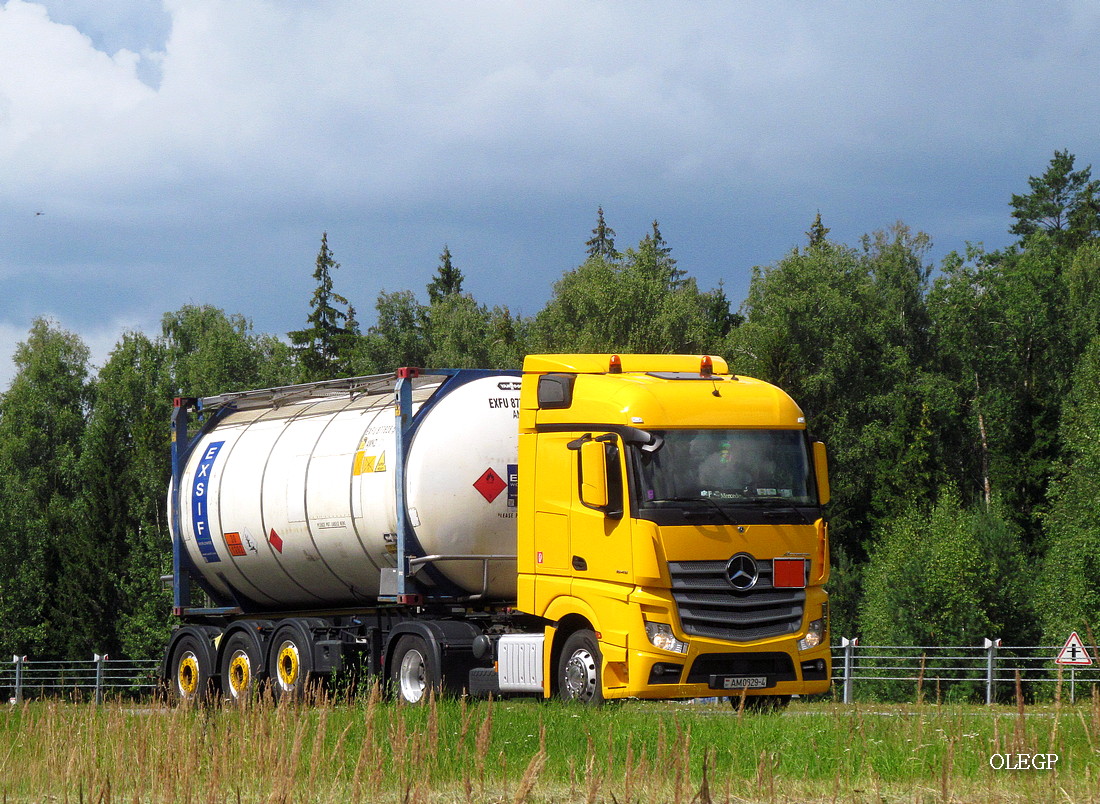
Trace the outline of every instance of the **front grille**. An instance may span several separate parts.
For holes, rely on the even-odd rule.
[[[805,601],[805,589],[774,589],[772,583],[772,565],[770,560],[758,561],[759,579],[751,590],[742,593],[732,588],[726,574],[727,560],[673,562],[669,564],[673,597],[677,605],[682,628],[687,635],[742,642],[796,633],[801,626]]]

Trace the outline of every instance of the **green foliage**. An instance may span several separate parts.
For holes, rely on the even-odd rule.
[[[522,327],[511,315],[507,308],[497,307],[490,310],[466,295],[452,294],[432,303],[428,312],[428,337],[430,347],[425,364],[432,367],[517,369],[521,367],[524,354],[522,347]]]
[[[1022,571],[1023,551],[1018,533],[997,508],[966,507],[954,489],[947,487],[933,506],[913,505],[904,509],[878,529],[864,573],[864,592],[860,610],[863,641],[868,644],[941,646],[981,644],[983,638],[1001,637],[1010,644],[1025,644],[1036,635],[1028,628],[1027,596]]]
[[[81,473],[85,479],[81,495],[80,535],[97,545],[93,560],[96,571],[95,611],[109,632],[102,634],[96,649],[116,657],[154,657],[164,650],[169,630],[170,596],[158,579],[171,571],[171,542],[163,505],[170,469],[169,421],[172,395],[168,350],[163,341],[157,343],[138,333],[126,333],[98,374],[96,385],[98,391],[83,439]]]
[[[1098,506],[1097,479],[1100,475],[1100,343],[1099,337],[1092,340],[1075,373],[1072,390],[1065,400],[1061,432],[1065,453],[1063,466],[1050,491],[1051,507],[1044,520],[1048,543],[1039,591],[1039,610],[1046,640],[1051,643],[1060,642],[1073,630],[1100,635],[1100,510]]]
[[[580,267],[565,274],[554,286],[553,297],[534,319],[530,344],[534,351],[556,352],[686,353],[719,352],[723,339],[735,322],[722,289],[700,293],[694,279],[684,277],[654,221],[652,234],[646,236],[636,249],[630,249],[613,261],[600,254],[591,255]]]
[[[36,319],[25,341],[18,345],[13,359],[18,373],[0,403],[0,526],[0,651],[9,656],[15,653],[45,658],[63,658],[72,649],[89,653],[101,625],[94,614],[94,574],[89,564],[94,546],[85,540],[69,538],[77,531],[79,497],[83,478],[80,471],[81,444],[92,391],[87,381],[89,351],[79,338],[44,319]]]
[[[1058,454],[1057,425],[1059,410],[1082,345],[1086,314],[1067,313],[1070,298],[1065,276],[1073,255],[1057,248],[1049,238],[1037,233],[1025,251],[989,254],[972,247],[965,258],[950,255],[928,301],[936,327],[935,352],[940,358],[942,375],[957,389],[962,419],[955,431],[961,436],[952,471],[966,493],[980,494],[986,500],[999,496],[1034,540],[1039,525],[1033,515],[1043,499]]]
[[[296,380],[292,354],[288,347],[272,336],[253,334],[250,320],[238,314],[227,314],[216,307],[187,305],[175,312],[166,314],[163,319],[161,341],[166,351],[167,367],[175,395],[201,397],[225,392],[287,384]]]
[[[427,309],[419,303],[411,291],[383,292],[378,295],[376,303],[376,324],[370,327],[353,351],[352,364],[353,374],[371,374],[388,372],[403,366],[425,366],[430,348],[427,331]]]
[[[1045,174],[1027,179],[1032,192],[1025,194],[1013,194],[1011,201],[1012,215],[1017,221],[1010,229],[1011,233],[1021,235],[1024,244],[1035,234],[1044,232],[1059,246],[1075,247],[1100,234],[1100,180],[1091,180],[1091,165],[1074,172],[1075,157],[1067,151],[1055,151]]]

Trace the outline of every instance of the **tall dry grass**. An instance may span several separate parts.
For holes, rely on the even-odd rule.
[[[796,704],[786,713],[754,716],[720,705],[629,703],[595,710],[533,701],[489,702],[432,699],[417,709],[385,701],[377,688],[361,698],[336,700],[320,692],[307,701],[274,702],[263,698],[239,706],[171,707],[115,702],[101,707],[46,701],[0,709],[0,802],[361,802],[607,802],[611,804],[710,804],[716,802],[866,801],[909,802],[1100,801],[1100,698],[1069,707],[1058,694],[1052,707],[892,706]],[[996,771],[988,765],[991,754],[1059,754],[1054,771]]]

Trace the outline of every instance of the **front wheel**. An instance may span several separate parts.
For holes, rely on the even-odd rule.
[[[595,633],[590,630],[585,629],[574,632],[566,640],[558,663],[558,691],[561,698],[566,701],[575,701],[591,704],[598,704],[604,701],[601,674],[602,657]]]
[[[390,666],[391,677],[394,682],[396,693],[401,701],[410,704],[420,704],[425,702],[431,690],[439,691],[441,684],[441,675],[433,657],[424,639],[414,635],[401,636],[396,644]]]

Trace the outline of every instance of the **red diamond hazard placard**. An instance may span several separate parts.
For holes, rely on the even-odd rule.
[[[1057,664],[1077,666],[1089,666],[1093,664],[1093,660],[1076,632],[1073,632],[1067,640],[1064,646],[1055,661]]]
[[[507,482],[497,473],[492,468],[488,468],[473,484],[474,488],[491,504],[507,486]]]

